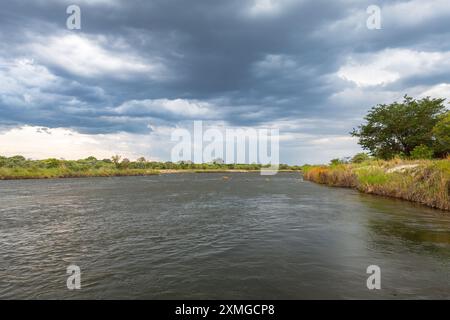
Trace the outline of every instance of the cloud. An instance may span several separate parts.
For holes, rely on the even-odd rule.
[[[167,72],[162,63],[146,61],[131,52],[131,48],[126,47],[121,49],[122,52],[105,49],[102,45],[107,43],[108,39],[100,36],[94,38],[73,34],[66,34],[58,36],[53,36],[46,38],[42,38],[26,46],[33,54],[38,59],[46,64],[55,66],[74,74],[83,77],[98,77],[129,78],[133,76],[140,76],[144,75],[150,78],[160,78],[165,77]]]
[[[72,131],[103,143],[104,136],[129,135],[130,150],[144,142],[151,146],[151,153],[163,158],[168,156],[168,130],[188,125],[193,120],[204,120],[211,124],[233,127],[262,127],[279,128],[283,137],[282,161],[292,162],[328,160],[332,152],[349,155],[359,148],[354,140],[344,139],[352,128],[360,123],[368,109],[378,103],[387,103],[400,99],[406,93],[418,97],[426,95],[449,97],[450,61],[450,42],[441,40],[450,37],[450,6],[447,0],[381,0],[382,30],[366,29],[367,7],[373,1],[283,0],[232,0],[219,2],[199,0],[188,3],[180,0],[131,2],[116,0],[81,1],[82,30],[68,31],[65,24],[68,0],[34,1],[17,0],[4,3],[0,15],[0,128],[10,130],[14,127],[41,127]],[[26,143],[21,141],[17,146],[17,151],[24,151]],[[317,147],[308,141],[318,141]],[[333,143],[341,147],[333,150]]]
[[[447,19],[450,14],[450,6],[447,0],[431,0],[427,1],[415,0],[410,1],[394,2],[383,6],[383,18],[387,23],[389,27],[409,27],[418,26],[429,23],[432,24],[439,19]]]
[[[364,54],[354,57],[349,58],[347,64],[340,68],[337,74],[343,79],[351,81],[360,86],[387,85],[400,79],[425,74],[435,74],[443,73],[450,74],[450,51],[444,52],[430,52],[418,51],[407,49],[386,49],[380,52],[368,54]]]
[[[248,8],[248,14],[254,17],[267,16],[280,14],[283,10],[287,10],[291,4],[296,2],[293,0],[252,0],[248,1],[250,4]]]
[[[425,97],[442,98],[447,99],[447,103],[448,102],[450,101],[450,83],[441,83],[426,90],[420,94],[421,97]]]
[[[93,155],[100,159],[109,158],[114,154],[118,154],[131,159],[135,159],[145,154],[150,160],[148,141],[145,136],[136,135],[125,133],[120,133],[96,135],[81,134],[75,131],[63,128],[45,128],[29,126],[24,126],[8,130],[0,133],[1,155],[11,156],[19,154],[32,159],[54,158],[75,159],[86,158]]]
[[[176,99],[171,100],[169,99],[147,99],[145,100],[134,100],[128,101],[115,108],[114,110],[116,114],[138,117],[147,116],[166,119],[173,119],[180,120],[193,119],[191,120],[217,118],[218,112],[213,104],[206,102],[194,100]]]

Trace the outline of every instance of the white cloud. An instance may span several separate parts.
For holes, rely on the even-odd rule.
[[[25,88],[38,87],[44,89],[56,84],[58,82],[58,78],[48,71],[49,70],[45,67],[34,63],[34,61],[27,59],[15,59],[11,61],[0,59],[0,83],[3,83],[0,87],[0,94],[22,94]]]
[[[448,0],[429,0],[425,1],[421,0],[412,0],[412,1],[392,3],[382,7],[382,18],[386,23],[386,27],[409,27],[426,23],[431,23],[436,19],[448,16],[450,17],[450,4]]]
[[[165,73],[167,71],[162,63],[158,61],[148,61],[132,53],[132,48],[123,48],[123,42],[116,41],[120,50],[106,49],[108,43],[107,39],[103,37],[90,37],[73,34],[65,34],[47,38],[37,37],[37,41],[32,43],[27,46],[30,51],[40,60],[50,65],[55,65],[72,73],[80,76],[87,77],[109,76],[115,78],[126,78],[132,75],[144,75],[150,78],[158,79],[166,77]]]
[[[71,109],[77,111],[83,110],[87,105],[76,97],[69,94],[71,89],[83,88],[87,92],[100,98],[105,98],[105,91],[101,88],[92,86],[88,87],[84,87],[76,81],[69,81],[54,74],[45,66],[39,64],[32,60],[23,57],[10,60],[0,58],[0,101],[4,106],[21,108],[30,112],[36,112],[36,108],[52,106],[64,106],[67,110]],[[69,90],[68,92],[61,92],[61,88]]]
[[[337,73],[340,78],[350,81],[361,87],[379,85],[385,85],[396,81],[400,79],[415,75],[439,73],[445,70],[450,71],[450,52],[434,52],[416,51],[408,49],[388,49],[372,54],[355,55],[349,58],[347,64],[341,67]]]
[[[373,2],[360,3],[363,1],[349,0],[346,1],[352,4],[356,4],[348,7],[345,16],[337,20],[329,22],[321,26],[312,33],[313,37],[321,39],[329,43],[337,42],[352,45],[361,41],[377,41],[387,38],[400,32],[406,32],[417,33],[418,30],[425,30],[427,26],[436,24],[437,20],[441,20],[450,19],[450,2],[447,0],[430,0],[388,1],[384,4]],[[381,9],[381,30],[369,30],[366,24],[369,14],[365,11],[369,5],[379,5]]]
[[[76,159],[85,158],[89,156],[94,156],[100,159],[105,158],[110,158],[113,154],[118,154],[131,159],[135,159],[143,155],[151,160],[151,138],[147,135],[141,135],[125,133],[103,134],[92,135],[79,133],[73,130],[65,128],[44,128],[32,126],[24,126],[22,127],[14,128],[0,133],[0,155],[6,156],[10,156],[18,154],[34,159],[53,158]]]
[[[296,2],[298,3],[300,1],[290,0],[250,0],[250,5],[248,8],[248,14],[253,17],[277,15],[281,13],[285,10],[291,5]]]
[[[349,157],[363,151],[357,143],[356,139],[347,135],[317,135],[312,135],[298,139],[296,143],[291,145],[282,144],[280,148],[281,155],[281,159],[289,159],[289,162],[295,164],[327,164],[331,159]]]
[[[169,99],[147,99],[143,100],[132,100],[124,103],[115,109],[118,114],[125,114],[129,116],[145,116],[145,115],[158,117],[174,117],[180,119],[210,119],[217,115],[216,106],[210,103],[196,100],[176,99],[171,100]]]
[[[440,84],[432,87],[424,91],[420,96],[421,97],[426,97],[428,96],[434,98],[443,98],[447,99],[448,102],[450,102],[450,84],[448,83],[442,83]]]
[[[23,58],[18,58],[10,61],[0,58],[0,102],[7,106],[12,106],[29,108],[43,102],[52,103],[57,102],[58,95],[56,94],[47,92],[60,86],[62,82],[60,78],[54,75],[44,66],[36,64],[31,60]]]

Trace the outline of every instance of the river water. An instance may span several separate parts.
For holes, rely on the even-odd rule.
[[[427,298],[450,299],[450,214],[407,202],[362,194],[350,189],[332,188],[303,181],[299,173],[282,173],[269,177],[253,173],[213,174],[171,174],[159,176],[7,181],[0,181],[0,298],[63,299],[173,299],[268,299]],[[381,271],[381,290],[369,290],[366,285],[368,265],[378,265]],[[68,290],[66,268],[74,264],[81,268],[81,290]]]

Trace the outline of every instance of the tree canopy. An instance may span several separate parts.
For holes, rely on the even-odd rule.
[[[433,129],[434,144],[434,148],[436,152],[439,156],[443,156],[450,153],[450,111],[447,111],[440,119]]]
[[[417,100],[405,95],[402,103],[395,102],[390,104],[380,104],[372,108],[365,117],[366,123],[353,130],[350,134],[359,138],[359,143],[364,149],[369,150],[372,155],[384,159],[388,159],[398,155],[411,156],[411,152],[418,146],[425,146],[432,149],[436,146],[437,135],[439,137],[440,145],[444,145],[444,150],[448,140],[448,119],[444,117],[448,112],[444,104],[445,99],[432,99],[429,97]],[[445,121],[436,130],[435,126],[441,121]],[[442,155],[442,151],[436,153]]]

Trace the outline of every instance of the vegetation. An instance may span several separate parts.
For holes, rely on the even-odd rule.
[[[411,159],[432,159],[433,157],[434,152],[433,149],[427,146],[422,144],[422,145],[417,146],[412,150],[411,155]]]
[[[359,163],[340,164],[325,166],[309,166],[303,168],[304,178],[311,181],[332,186],[347,187],[355,188],[362,192],[404,199],[427,205],[431,207],[447,210],[450,210],[450,159],[434,160],[405,160],[396,158],[388,161],[372,159]]]
[[[177,163],[148,161],[142,157],[134,161],[116,155],[108,159],[99,160],[92,156],[85,159],[77,160],[48,159],[42,160],[32,160],[19,156],[7,157],[0,156],[0,179],[53,178],[76,177],[146,175],[159,174],[165,170],[193,172],[213,172],[235,170],[259,170],[263,167],[268,167],[258,164],[227,164],[213,163],[195,164],[191,162],[183,162]],[[282,164],[279,170],[300,170],[299,166],[290,166]]]
[[[443,115],[441,116],[438,122],[434,127],[432,132],[435,139],[433,147],[437,154],[443,155],[446,154],[450,154],[450,112],[448,111]]]
[[[382,104],[372,108],[365,118],[366,123],[353,130],[352,135],[359,138],[359,144],[365,149],[370,151],[370,155],[365,153],[359,153],[352,158],[332,159],[329,166],[303,166],[304,179],[332,186],[349,187],[356,188],[363,192],[399,198],[417,202],[436,208],[450,210],[450,113],[444,106],[444,99],[435,99],[425,98],[418,101],[405,95],[403,103]]]
[[[450,114],[444,105],[445,99],[430,99],[429,97],[418,100],[405,96],[403,103],[381,104],[376,106],[371,109],[365,118],[366,122],[350,133],[359,138],[359,143],[364,149],[369,150],[372,156],[383,159],[391,159],[397,156],[406,157],[411,157],[414,150],[419,146],[423,152],[427,147],[430,151],[425,153],[427,156],[430,152],[434,158],[444,158],[450,151],[449,130],[450,132]]]
[[[361,163],[370,159],[371,158],[368,154],[364,153],[359,153],[354,156],[353,157],[351,160],[352,163]]]

